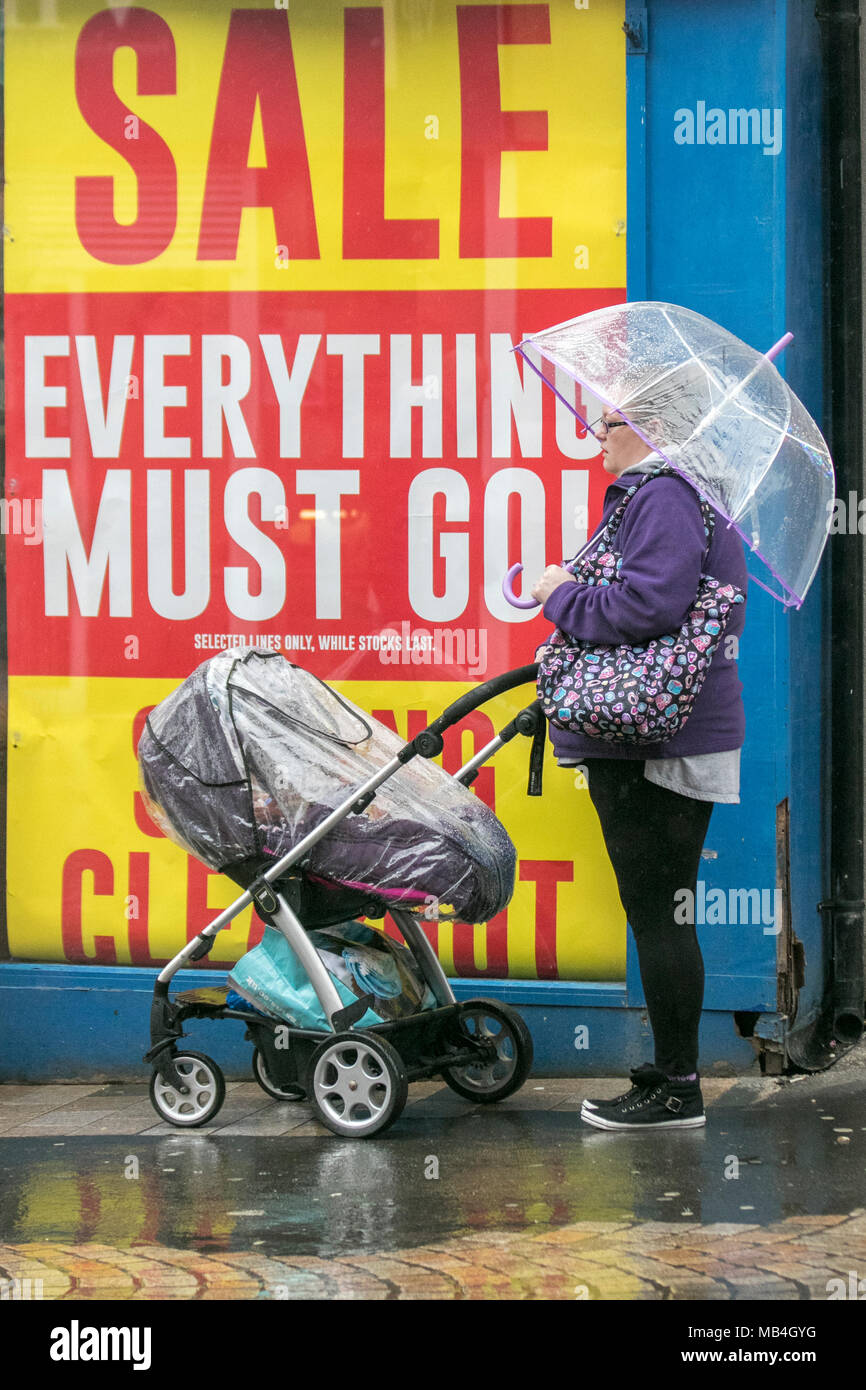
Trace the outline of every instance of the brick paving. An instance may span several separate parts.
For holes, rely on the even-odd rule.
[[[403,1300],[827,1300],[829,1278],[847,1278],[854,1248],[866,1253],[866,1213],[862,1209],[848,1215],[790,1217],[765,1227],[726,1223],[685,1225],[650,1222],[577,1223],[544,1232],[488,1232],[463,1235],[411,1248],[326,1259],[241,1251],[213,1255],[144,1243],[121,1249],[103,1244],[71,1245],[47,1241],[0,1246],[0,1268],[7,1279],[29,1280],[45,1299],[65,1301],[166,1299]]]

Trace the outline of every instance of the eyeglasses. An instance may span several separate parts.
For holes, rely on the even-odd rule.
[[[618,427],[624,426],[629,423],[624,420],[608,421],[603,417],[599,417],[596,421],[591,424],[589,428],[596,435],[602,426],[606,432]]]

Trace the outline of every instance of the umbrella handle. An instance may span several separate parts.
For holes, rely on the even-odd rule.
[[[514,579],[524,569],[521,563],[515,563],[507,572],[502,582],[502,593],[509,604],[515,608],[527,610],[541,606],[535,599],[521,599],[514,594],[512,586]]]

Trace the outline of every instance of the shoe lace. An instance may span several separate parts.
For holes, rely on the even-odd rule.
[[[647,1087],[642,1088],[642,1093],[632,1104],[623,1106],[623,1109],[630,1111],[644,1108],[658,1099],[664,1094],[667,1088],[667,1082],[662,1082],[656,1084],[649,1088]]]
[[[619,1099],[619,1103],[624,1104],[634,1099],[640,1098],[646,1091],[661,1083],[661,1079],[658,1072],[653,1067],[631,1069],[632,1088]]]

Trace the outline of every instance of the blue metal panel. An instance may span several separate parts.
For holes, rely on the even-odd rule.
[[[502,998],[519,1007],[526,1005],[563,1006],[621,1008],[627,1005],[627,992],[625,986],[619,983],[558,981],[526,981],[495,979],[475,979],[462,978],[450,980],[456,999],[485,998]]]
[[[124,967],[7,964],[0,965],[0,1082],[148,1080],[149,1068],[141,1059],[149,1044],[149,1011],[156,971]],[[534,1076],[621,1075],[631,1066],[652,1059],[652,1039],[645,1010],[624,1007],[623,986],[556,982],[537,983],[483,979],[451,981],[458,1000],[487,996],[516,1005],[532,1033],[535,1049]],[[189,1021],[189,1044],[215,1057],[229,1079],[250,1079],[251,1047],[240,1023]],[[750,1043],[737,1036],[729,1013],[707,1011],[701,1025],[701,1069],[747,1071],[755,1059]],[[176,978],[176,991],[218,983],[214,971],[181,971]]]
[[[647,270],[645,286],[629,286],[629,296],[672,301],[705,314],[755,346],[768,347],[785,331],[785,161],[783,153],[765,153],[764,143],[706,143],[707,112],[752,109],[773,113],[786,107],[786,8],[769,0],[731,0],[723,5],[695,5],[689,0],[648,0],[648,58],[629,58],[629,64],[646,64]],[[722,889],[728,902],[736,889],[776,889],[776,805],[789,791],[789,614],[754,583],[748,593],[748,616],[738,658],[748,724],[742,758],[740,805],[714,807],[700,875],[708,891]],[[706,923],[699,932],[707,973],[706,1007],[739,1010],[774,1009],[776,1001],[776,938],[752,920],[740,925]],[[627,977],[630,1004],[644,1000],[630,938]],[[684,111],[693,113],[692,142],[677,143],[675,132],[690,134]],[[750,572],[768,580],[764,566],[750,559]],[[772,134],[774,116],[767,116],[766,133]]]
[[[719,321],[747,341],[770,346],[784,329],[784,156],[764,155],[761,145],[699,143],[699,131],[692,144],[675,143],[675,113],[683,108],[760,109],[785,108],[785,6],[769,0],[737,0],[697,5],[691,0],[649,0],[647,91],[649,116],[647,136],[649,217],[648,282],[652,299],[676,287],[680,302]]]

